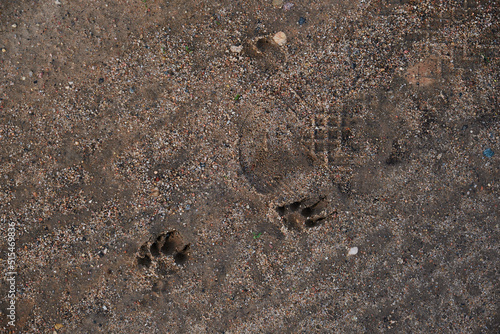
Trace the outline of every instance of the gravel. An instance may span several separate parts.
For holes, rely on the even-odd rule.
[[[23,1],[0,2],[0,148],[1,248],[6,251],[8,222],[16,224],[16,327],[8,327],[8,285],[0,286],[0,330],[27,333],[407,333],[498,333],[499,155],[499,111],[498,3],[494,1],[410,1],[248,2],[66,1]],[[7,267],[7,250],[1,261]]]

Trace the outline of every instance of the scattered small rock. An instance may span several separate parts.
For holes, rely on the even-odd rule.
[[[489,158],[493,157],[494,153],[494,151],[490,148],[488,148],[483,151],[483,155],[488,158]]]
[[[283,9],[286,11],[290,10],[294,5],[293,3],[288,2],[283,5]]]
[[[274,42],[281,46],[285,45],[287,41],[287,37],[285,33],[281,31],[277,33],[276,33],[273,38]]]
[[[234,53],[239,53],[243,50],[243,46],[242,45],[236,46],[235,47],[234,45],[230,47],[230,51]]]
[[[354,247],[350,248],[350,249],[348,253],[348,256],[352,256],[357,254],[358,252],[358,247]]]
[[[279,8],[281,8],[283,5],[283,0],[273,0],[272,3],[273,6]]]
[[[301,26],[306,23],[306,19],[304,17],[300,17],[298,21],[298,24]]]

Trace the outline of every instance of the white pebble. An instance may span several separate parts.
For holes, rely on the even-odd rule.
[[[350,248],[349,253],[348,251],[348,256],[356,255],[358,252],[358,247],[354,247]]]
[[[287,37],[285,33],[281,31],[274,35],[273,39],[275,43],[281,46],[285,45],[287,41]]]
[[[238,46],[234,46],[234,45],[230,47],[230,51],[234,53],[240,53],[242,51],[243,47],[242,45]]]

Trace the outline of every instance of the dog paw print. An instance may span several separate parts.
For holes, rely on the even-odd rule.
[[[160,233],[157,237],[153,237],[152,239],[147,241],[139,248],[137,256],[137,265],[149,268],[156,268],[159,274],[166,275],[175,272],[178,268],[186,263],[189,258],[190,244],[184,244],[183,239],[180,233],[174,230],[173,231]]]
[[[276,209],[281,218],[290,229],[301,230],[305,227],[310,228],[320,225],[327,217],[327,201],[325,197],[320,197],[319,200],[315,200],[307,199],[299,201],[286,205],[278,206]]]

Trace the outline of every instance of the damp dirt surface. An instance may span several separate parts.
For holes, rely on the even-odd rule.
[[[0,226],[1,238],[0,333],[499,333],[500,82],[500,3],[493,0],[408,1],[404,0],[258,1],[62,0],[0,1]],[[15,224],[16,313],[15,326],[8,324],[8,224]]]

